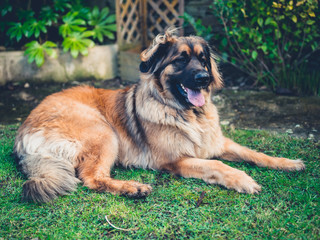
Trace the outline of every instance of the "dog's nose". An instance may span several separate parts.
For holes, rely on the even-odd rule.
[[[210,76],[209,75],[207,72],[199,72],[195,75],[194,79],[196,83],[203,84],[208,83],[209,81]]]

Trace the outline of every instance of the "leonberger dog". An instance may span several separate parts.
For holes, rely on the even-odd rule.
[[[199,178],[210,184],[218,184],[241,193],[257,193],[262,189],[253,179],[244,172],[231,167],[215,159],[222,159],[230,161],[245,161],[259,166],[290,171],[305,169],[303,161],[268,156],[242,146],[223,136],[219,122],[219,116],[216,108],[211,99],[212,91],[222,87],[222,80],[213,54],[207,42],[198,36],[178,37],[168,30],[164,35],[158,35],[154,40],[152,45],[141,53],[140,81],[132,86],[118,90],[107,90],[84,86],[75,87],[46,97],[31,113],[19,129],[15,142],[14,151],[19,160],[20,166],[29,179],[23,185],[23,198],[38,202],[46,202],[75,190],[80,181],[90,189],[135,197],[146,197],[153,188],[149,185],[130,180],[117,180],[110,176],[111,169],[115,164],[169,172],[188,178]]]

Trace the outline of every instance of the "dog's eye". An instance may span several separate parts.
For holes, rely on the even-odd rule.
[[[187,58],[183,56],[180,57],[175,60],[175,63],[182,64],[186,64],[187,62]]]
[[[202,66],[204,67],[208,64],[207,63],[205,56],[203,52],[201,52],[198,57],[199,60]]]
[[[205,67],[207,63],[205,58],[201,58],[200,61],[201,65],[204,67]]]

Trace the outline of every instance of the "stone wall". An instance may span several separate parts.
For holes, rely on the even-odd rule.
[[[35,63],[29,64],[27,61],[27,57],[23,55],[24,51],[14,51],[0,52],[0,85],[3,85],[9,82],[20,81],[35,81],[39,82],[48,81],[65,82],[69,81],[89,79],[100,80],[112,79],[118,75],[117,62],[117,44],[112,44],[110,45],[96,46],[90,49],[89,50],[89,56],[79,56],[75,60],[69,53],[65,53],[61,50],[58,50],[58,58],[54,59],[47,58],[43,66],[38,68]]]

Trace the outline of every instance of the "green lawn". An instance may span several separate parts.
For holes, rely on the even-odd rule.
[[[153,188],[152,194],[145,199],[130,199],[105,193],[98,193],[79,185],[78,190],[70,195],[62,197],[49,204],[42,204],[26,203],[21,201],[21,195],[22,185],[25,180],[21,174],[16,168],[12,154],[12,149],[17,125],[0,127],[0,239],[22,239],[26,238],[53,239],[69,238],[74,239],[84,238],[127,239],[181,239],[185,238],[208,239],[224,238],[233,239],[255,239],[259,238],[268,239],[320,239],[320,219],[319,196],[320,184],[319,180],[320,172],[319,162],[320,148],[319,144],[307,140],[291,138],[281,135],[274,135],[267,132],[236,130],[225,133],[230,137],[242,144],[271,155],[288,157],[293,159],[302,158],[306,164],[306,170],[302,172],[286,172],[260,168],[242,163],[226,163],[232,166],[245,171],[262,185],[262,192],[257,195],[242,194],[214,185],[209,185],[200,180],[182,178],[149,170],[114,168],[113,173],[114,177],[120,179],[132,179],[151,184]],[[109,225],[105,219],[105,214],[116,227],[135,229],[130,231],[118,230]],[[205,190],[205,194],[202,200],[198,202],[200,196]]]

